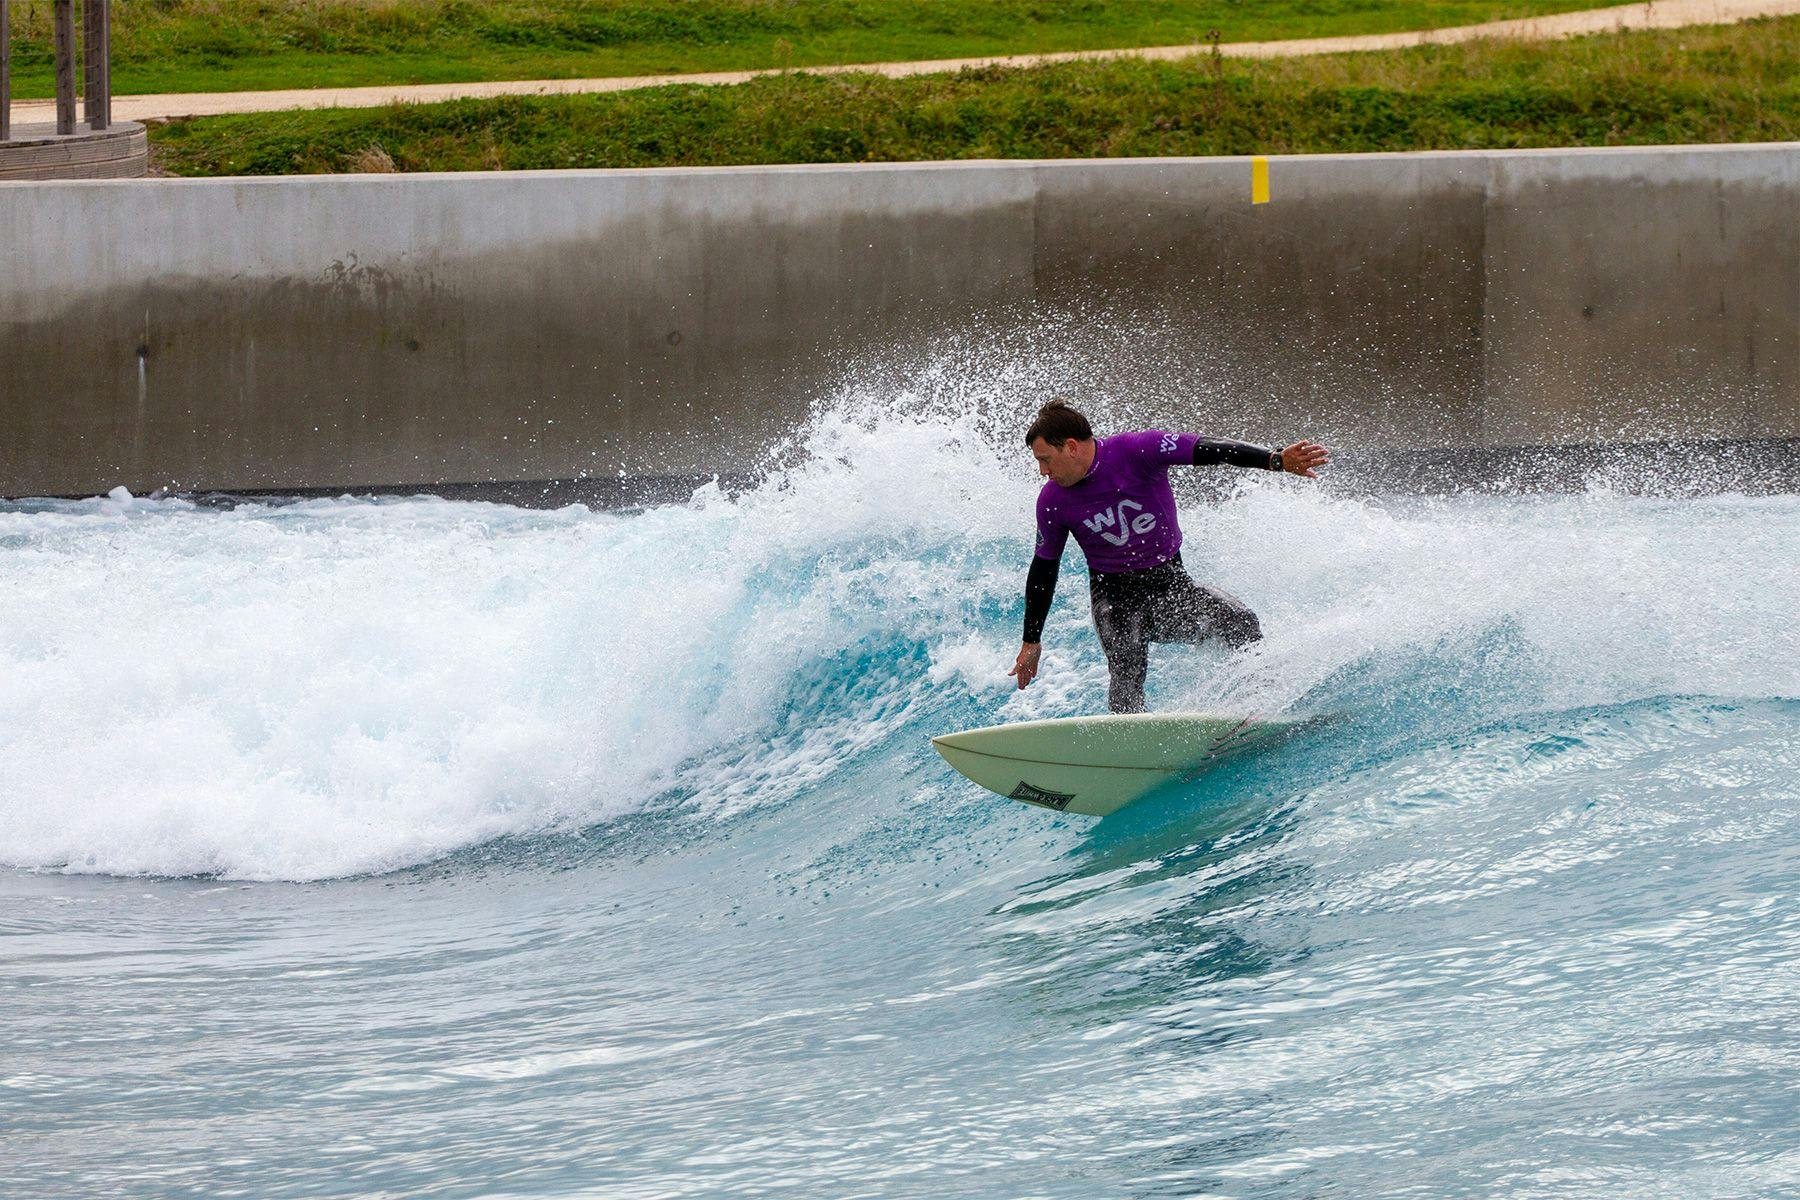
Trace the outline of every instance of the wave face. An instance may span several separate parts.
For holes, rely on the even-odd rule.
[[[1255,606],[1268,637],[1249,653],[1162,647],[1153,654],[1151,703],[1321,717],[1307,735],[1094,824],[998,801],[946,772],[925,739],[948,728],[1102,709],[1106,684],[1076,557],[1066,563],[1039,685],[1011,689],[1032,498],[1031,464],[992,418],[838,408],[823,413],[760,486],[639,512],[533,511],[426,499],[238,504],[116,498],[0,505],[0,842],[9,1074],[0,1080],[0,1120],[20,1132],[0,1183],[21,1194],[337,1193],[1051,1195],[1773,1194],[1800,1181],[1791,1011],[1800,995],[1800,496],[1655,499],[1592,485],[1564,496],[1365,497],[1244,472],[1217,498],[1183,505],[1188,568]]]

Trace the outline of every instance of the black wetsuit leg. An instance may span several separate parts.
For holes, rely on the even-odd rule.
[[[1115,713],[1144,711],[1150,628],[1150,614],[1144,589],[1132,578],[1144,572],[1105,574],[1090,573],[1091,608],[1097,632],[1109,669],[1109,709]]]
[[[1260,623],[1252,610],[1227,592],[1195,583],[1185,570],[1178,555],[1170,561],[1142,571],[1090,574],[1093,616],[1110,672],[1109,705],[1113,712],[1142,712],[1150,642],[1197,643],[1216,636],[1235,650],[1261,639]]]
[[[1261,639],[1260,623],[1254,612],[1239,599],[1221,589],[1195,583],[1175,559],[1170,565],[1175,566],[1169,586],[1151,599],[1151,640],[1155,642],[1198,643],[1210,637],[1218,637],[1235,650]]]

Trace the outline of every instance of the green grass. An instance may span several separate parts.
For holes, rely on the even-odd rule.
[[[984,158],[1300,153],[1791,140],[1800,137],[1800,17],[1723,27],[1596,36],[1537,45],[1489,42],[1388,52],[1260,61],[1200,57],[1173,64],[1132,60],[912,77],[779,75],[732,87],[677,86],[605,95],[513,98],[428,105],[198,118],[153,128],[153,149],[162,170],[191,175],[804,163]]]
[[[1590,7],[1600,0],[889,0],[114,0],[114,87],[117,95],[650,74],[1197,43],[1215,29],[1227,42],[1431,28]],[[22,98],[52,95],[51,0],[14,0],[15,95]]]

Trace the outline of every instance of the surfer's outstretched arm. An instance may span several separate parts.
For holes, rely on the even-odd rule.
[[[1201,435],[1194,442],[1191,461],[1195,466],[1222,465],[1265,469],[1296,474],[1308,478],[1316,478],[1316,468],[1329,464],[1329,454],[1322,445],[1305,440],[1275,450],[1244,442]]]
[[[1051,606],[1060,569],[1060,560],[1034,556],[1027,574],[1023,639],[1021,650],[1009,675],[1015,677],[1019,688],[1027,686],[1038,671],[1042,631]]]

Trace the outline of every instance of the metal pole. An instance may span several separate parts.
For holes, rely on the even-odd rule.
[[[110,69],[111,15],[111,0],[89,0],[98,7],[99,74],[98,107],[100,122],[95,128],[104,129],[110,126],[112,93]]]
[[[98,121],[99,44],[98,25],[99,6],[95,0],[83,0],[81,14],[82,19],[81,42],[83,64],[82,69],[82,115],[92,130],[104,128]]]
[[[76,114],[74,67],[74,48],[73,0],[54,0],[54,23],[56,110],[56,132],[60,135],[69,135],[75,132]]]
[[[10,69],[9,0],[0,0],[0,142],[9,140],[11,133],[10,95]]]

